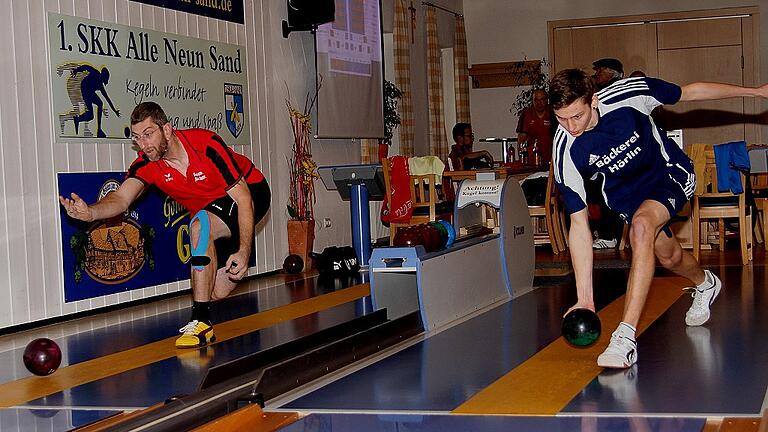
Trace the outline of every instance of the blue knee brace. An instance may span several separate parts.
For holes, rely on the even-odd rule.
[[[195,220],[199,220],[200,226],[199,239],[197,245],[192,246],[192,252],[190,260],[193,270],[202,271],[212,260],[206,255],[210,233],[210,220],[207,211],[201,209],[192,219],[190,222],[190,227]]]

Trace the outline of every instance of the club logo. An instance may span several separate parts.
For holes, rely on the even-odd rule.
[[[244,126],[243,86],[238,84],[232,84],[224,83],[224,96],[226,120],[228,129],[236,139],[242,131]]]

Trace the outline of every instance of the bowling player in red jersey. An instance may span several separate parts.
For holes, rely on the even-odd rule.
[[[154,102],[144,102],[136,106],[131,116],[131,138],[139,150],[137,159],[132,163],[125,180],[116,191],[110,193],[96,203],[89,205],[73,192],[70,198],[58,197],[69,217],[85,221],[105,219],[122,214],[149,186],[155,186],[188,209],[192,216],[190,227],[193,303],[190,322],[179,330],[183,335],[176,340],[177,348],[193,348],[203,346],[215,340],[210,314],[210,302],[226,297],[246,274],[256,225],[268,212],[271,194],[269,187],[263,175],[248,158],[232,151],[216,133],[202,129],[175,130],[172,126],[162,108]]]

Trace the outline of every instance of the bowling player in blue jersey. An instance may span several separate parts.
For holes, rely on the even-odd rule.
[[[617,212],[630,227],[630,241],[632,249],[631,267],[622,322],[613,333],[608,348],[596,359],[599,367],[628,368],[637,361],[636,329],[649,291],[657,258],[662,266],[694,282],[693,302],[685,317],[687,326],[700,326],[710,318],[710,307],[721,290],[721,281],[708,270],[703,270],[689,252],[684,251],[668,227],[671,218],[677,214],[691,197],[696,186],[691,159],[653,122],[650,112],[660,105],[688,101],[714,100],[735,97],[768,97],[768,84],[755,89],[725,84],[697,82],[682,87],[655,78],[639,77],[620,80],[597,92],[591,78],[581,70],[567,69],[556,74],[551,80],[549,98],[559,124],[554,141],[553,159],[555,180],[564,198],[566,210],[570,215],[569,247],[576,278],[578,301],[569,311],[576,308],[594,309],[592,278],[593,259],[592,242],[585,198],[584,179],[595,179],[602,185],[601,189],[608,207]]]

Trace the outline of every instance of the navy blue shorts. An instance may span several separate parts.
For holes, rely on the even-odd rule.
[[[647,200],[653,200],[662,204],[669,211],[670,222],[663,227],[663,230],[670,238],[672,234],[668,227],[669,223],[676,222],[680,219],[675,216],[681,211],[692,196],[695,189],[695,176],[691,167],[690,171],[685,167],[678,164],[669,166],[665,176],[660,177],[659,181],[654,185],[649,187],[647,194],[638,201],[631,207],[619,213],[621,218],[627,223],[631,225],[631,220],[641,204]]]

